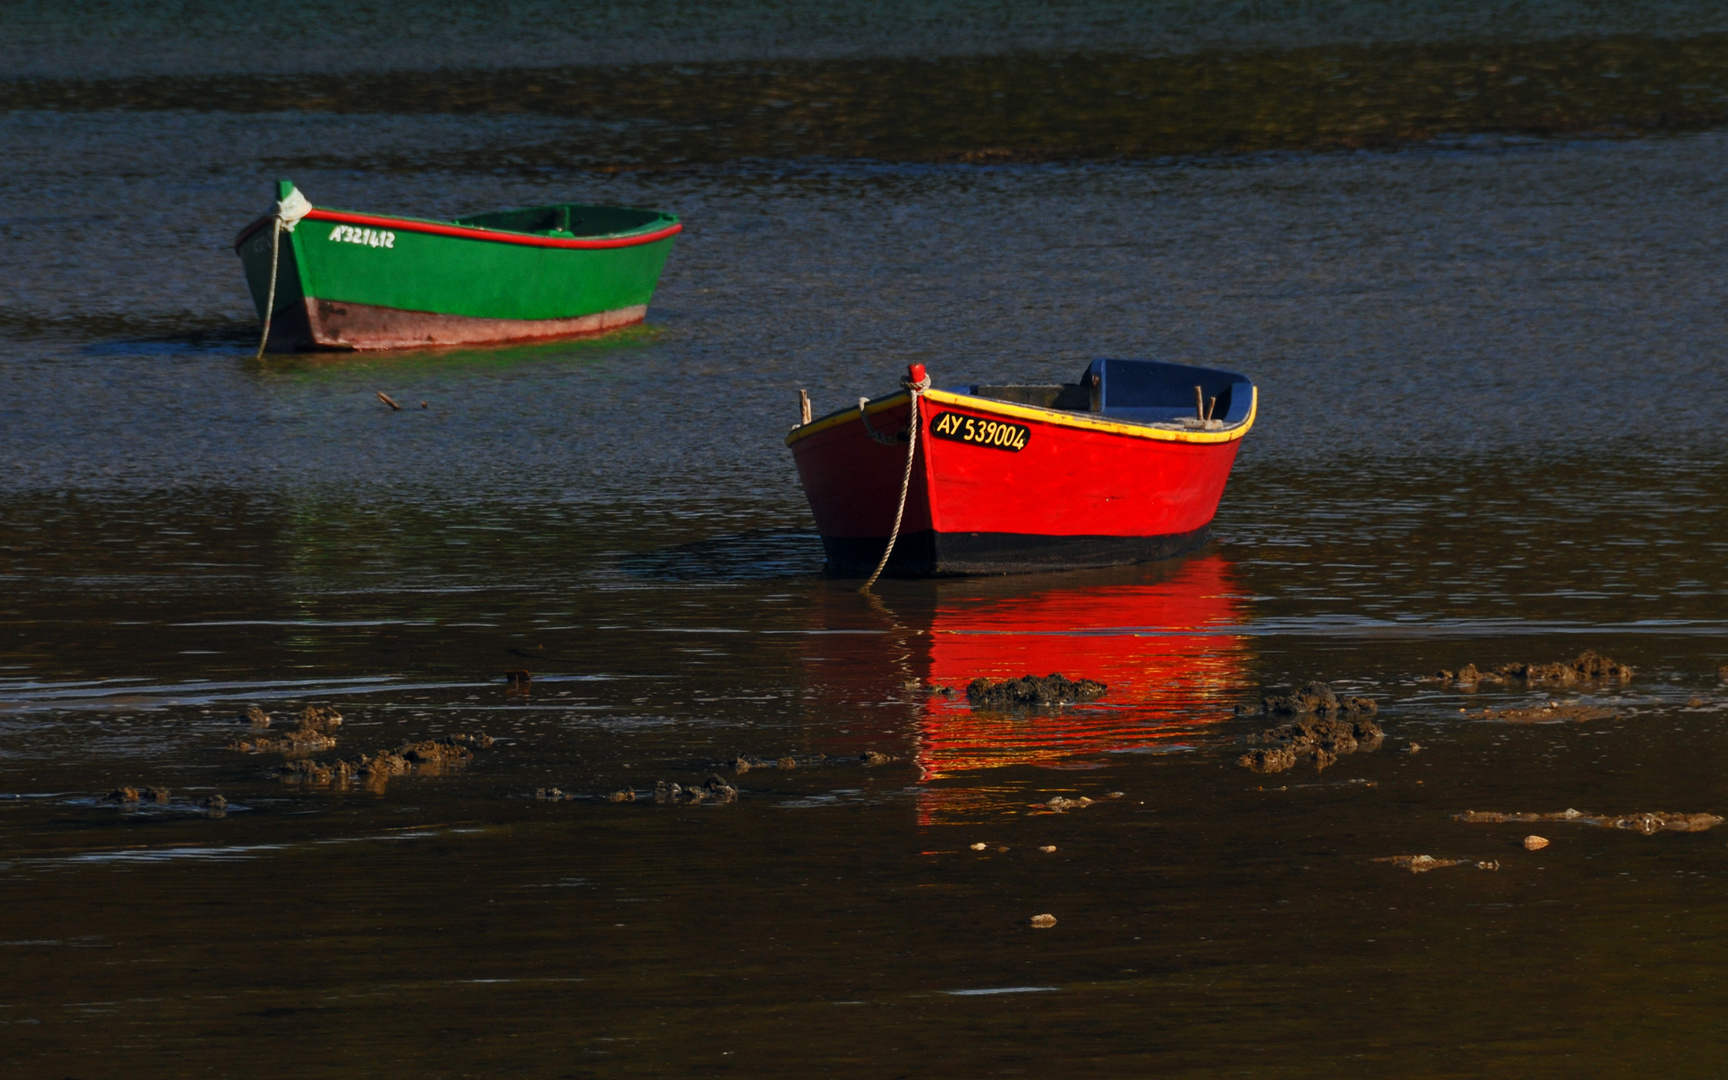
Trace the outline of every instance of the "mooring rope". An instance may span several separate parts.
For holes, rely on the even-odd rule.
[[[922,393],[930,387],[929,375],[924,375],[916,380],[902,379],[902,386],[909,391],[906,458],[899,498],[893,524],[880,562],[859,591],[867,594],[883,572],[893,552],[901,526],[908,493],[919,426],[919,400]],[[877,437],[875,432],[870,429],[867,415],[861,401],[860,412],[867,431],[878,441],[889,441]]]
[[[312,212],[313,207],[291,183],[282,180],[278,186],[279,197],[270,212],[272,219],[271,263],[269,284],[263,318],[263,331],[255,359],[261,359],[266,349],[273,317],[274,301],[277,285],[281,234],[286,231],[292,233],[299,222]]]
[[[265,306],[261,339],[254,360],[260,360],[265,353],[271,326],[277,282],[280,238],[283,224],[282,217],[279,210],[273,218],[273,231],[271,249],[271,263],[267,302]]]

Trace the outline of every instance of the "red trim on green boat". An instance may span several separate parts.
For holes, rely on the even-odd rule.
[[[592,239],[548,237],[424,221],[319,209],[313,209],[307,216],[307,220],[319,220],[514,244],[526,246],[573,249],[609,249],[641,245],[669,238],[681,232],[683,227],[679,222],[651,232],[620,237]],[[272,216],[266,215],[253,222],[238,235],[234,244],[236,250],[251,235],[271,222]]]

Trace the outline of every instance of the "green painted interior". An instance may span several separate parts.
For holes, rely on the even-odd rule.
[[[656,211],[574,204],[556,204],[547,206],[515,209],[454,218],[456,224],[524,233],[544,235],[555,231],[581,237],[602,237],[626,235],[665,227],[675,222],[677,218]]]

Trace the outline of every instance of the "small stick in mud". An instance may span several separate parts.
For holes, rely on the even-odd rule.
[[[376,394],[379,400],[395,411],[401,411],[401,406],[387,394],[382,391],[377,391]]]

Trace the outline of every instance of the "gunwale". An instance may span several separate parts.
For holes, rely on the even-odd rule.
[[[623,248],[652,243],[678,235],[684,228],[678,221],[649,231],[595,238],[550,237],[422,219],[314,208],[302,219],[323,221],[533,247],[594,250]],[[268,226],[274,217],[265,214],[249,224],[237,235],[233,246],[237,249],[257,231]]]
[[[998,400],[931,388],[920,395],[928,402],[978,410],[1021,419],[1037,421],[1057,426],[1159,441],[1204,444],[1221,444],[1243,439],[1257,418],[1258,386],[1249,384],[1252,395],[1248,415],[1236,425],[1219,431],[1186,431]],[[805,438],[854,420],[863,415],[872,415],[906,405],[910,391],[902,391],[873,400],[861,409],[856,406],[834,412],[793,429],[783,440],[788,447]]]

